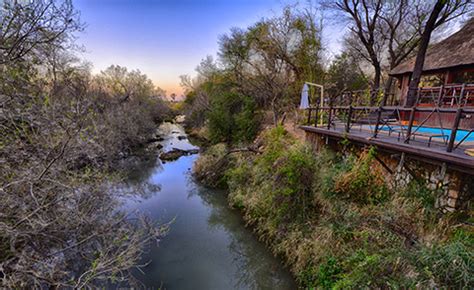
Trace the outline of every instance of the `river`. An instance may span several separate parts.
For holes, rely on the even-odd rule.
[[[125,210],[132,211],[137,210],[148,215],[158,222],[167,222],[173,220],[168,234],[161,241],[158,246],[148,249],[143,259],[150,262],[146,267],[142,268],[143,274],[137,271],[134,276],[148,288],[177,289],[295,289],[296,285],[287,269],[283,267],[280,260],[272,255],[255,237],[251,230],[246,227],[239,212],[228,207],[225,192],[206,188],[195,182],[191,175],[191,169],[198,155],[182,156],[176,161],[164,163],[155,158],[139,162],[132,167],[128,183],[145,189],[139,197],[126,199]],[[165,122],[159,129],[165,138],[161,143],[165,151],[174,148],[187,149],[196,148],[186,139],[179,140],[177,136],[185,136],[184,130],[181,126]]]

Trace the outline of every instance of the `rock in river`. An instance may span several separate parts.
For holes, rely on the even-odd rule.
[[[172,161],[177,159],[182,156],[196,154],[200,151],[197,149],[192,149],[186,150],[175,148],[174,148],[170,151],[161,153],[159,157],[161,160],[166,161]]]

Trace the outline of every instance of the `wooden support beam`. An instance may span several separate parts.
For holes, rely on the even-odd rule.
[[[392,169],[375,154],[374,157],[382,166],[385,170],[391,174],[393,174],[394,173]]]
[[[348,112],[346,125],[345,129],[346,133],[349,133],[350,131],[352,117],[353,111],[352,104],[350,107],[349,105],[349,109]]]
[[[317,127],[318,123],[319,107],[320,106],[316,107],[315,112],[315,117],[314,126]]]
[[[451,128],[451,133],[447,149],[447,152],[452,152],[454,145],[455,140],[457,132],[461,118],[462,118],[463,110],[461,107],[459,107],[456,113],[456,114],[452,129]]]

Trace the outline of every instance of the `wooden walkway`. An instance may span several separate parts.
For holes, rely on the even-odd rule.
[[[312,133],[333,139],[338,140],[346,139],[352,142],[364,145],[372,145],[377,147],[382,150],[397,153],[405,153],[426,162],[438,164],[446,163],[460,171],[474,175],[474,158],[464,153],[465,149],[470,148],[474,148],[474,142],[467,142],[451,152],[446,152],[446,146],[442,141],[433,139],[429,148],[427,138],[418,135],[415,140],[411,139],[409,144],[406,144],[403,139],[393,134],[389,137],[388,132],[380,130],[376,138],[373,137],[373,133],[369,128],[362,126],[359,128],[353,128],[348,134],[345,130],[344,123],[333,125],[329,130],[326,125],[320,126],[300,126],[301,129],[307,132]]]

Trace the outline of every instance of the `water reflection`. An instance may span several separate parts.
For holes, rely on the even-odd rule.
[[[154,219],[161,222],[175,219],[168,236],[163,239],[158,247],[151,247],[143,259],[151,263],[143,269],[144,274],[138,272],[134,275],[147,287],[156,288],[161,286],[166,289],[294,289],[295,285],[289,273],[283,268],[278,259],[274,258],[244,225],[239,213],[228,208],[225,192],[208,189],[197,184],[190,175],[191,167],[197,156],[185,156],[175,161],[163,164],[158,160],[149,168],[151,163],[144,162],[143,168],[139,166],[129,180],[132,185],[145,184],[160,185],[159,189],[146,186],[148,193],[140,199],[127,199],[125,207],[131,211],[137,209],[148,214]],[[170,126],[166,129],[171,135],[165,142],[167,147],[182,146],[185,140],[176,140],[183,133],[182,128]],[[183,146],[193,146],[189,143]]]
[[[234,286],[235,289],[247,288],[258,289],[287,289],[285,286],[286,281],[281,281],[288,277],[287,273],[283,273],[280,264],[275,262],[273,258],[269,258],[268,251],[259,243],[255,243],[255,237],[250,234],[248,229],[242,229],[243,223],[239,212],[229,209],[227,200],[223,191],[219,192],[201,187],[198,187],[190,193],[196,194],[212,209],[207,220],[208,224],[210,230],[224,230],[230,235],[230,241],[227,247],[233,258],[234,265],[236,266],[234,275],[236,279]],[[279,276],[283,274],[283,278]]]
[[[153,181],[150,177],[164,171],[161,162],[157,156],[157,151],[142,152],[141,154],[127,158],[127,166],[121,171],[124,176],[124,182],[118,185],[115,190],[119,194],[129,199],[145,200],[150,198],[161,190],[161,185]]]

